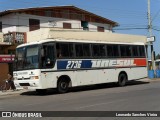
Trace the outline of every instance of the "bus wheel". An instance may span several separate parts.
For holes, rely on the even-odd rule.
[[[47,90],[45,89],[36,89],[36,92],[41,95],[42,95],[46,94]]]
[[[68,91],[69,87],[69,81],[62,78],[58,81],[57,88],[58,92],[61,93],[66,93]]]
[[[118,85],[121,87],[126,85],[127,79],[127,75],[125,73],[121,73],[118,78]]]

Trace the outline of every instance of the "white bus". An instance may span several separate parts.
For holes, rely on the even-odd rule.
[[[14,82],[17,89],[34,89],[38,92],[44,92],[50,88],[57,88],[59,93],[63,93],[67,92],[70,87],[89,85],[107,83],[111,82],[115,82],[119,84],[119,86],[124,86],[128,80],[133,80],[147,77],[147,61],[146,56],[145,47],[144,43],[136,43],[108,42],[102,41],[68,40],[48,39],[46,40],[23,44],[16,48],[15,69],[13,73],[14,77]]]

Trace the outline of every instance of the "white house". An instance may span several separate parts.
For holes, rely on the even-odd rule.
[[[74,6],[57,6],[53,7],[46,7],[28,8],[12,10],[8,10],[1,12],[0,13],[0,32],[6,33],[11,32],[27,32],[39,29],[48,28],[58,28],[69,29],[84,30],[93,31],[108,32],[112,32],[112,28],[118,25],[119,24],[115,22],[106,18],[99,16],[95,14],[79,8]]]

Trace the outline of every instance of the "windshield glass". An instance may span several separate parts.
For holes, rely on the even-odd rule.
[[[37,63],[39,63],[38,50],[39,49],[37,45],[32,45],[34,46],[29,46],[18,48],[17,49],[16,53],[17,61],[16,68],[17,70],[32,69],[38,69],[39,64]]]
[[[38,47],[36,46],[30,46],[32,47],[27,47],[26,52],[26,60],[24,68],[29,69],[34,69],[38,68]]]

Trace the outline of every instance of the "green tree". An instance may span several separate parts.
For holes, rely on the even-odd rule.
[[[160,59],[160,54],[157,54],[156,57],[156,59]]]

